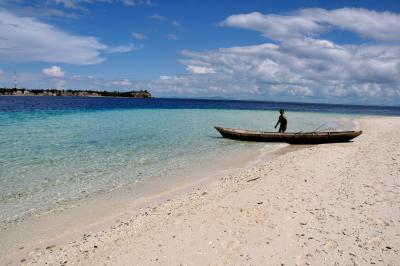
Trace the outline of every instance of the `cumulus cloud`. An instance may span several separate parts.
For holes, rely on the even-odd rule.
[[[139,40],[143,40],[147,38],[145,35],[137,32],[132,32],[131,34],[134,39]]]
[[[63,70],[58,66],[53,66],[50,68],[46,68],[42,70],[42,73],[47,76],[50,77],[64,77],[65,74]]]
[[[133,81],[127,78],[113,78],[109,79],[101,78],[89,75],[90,76],[77,75],[73,75],[64,78],[73,89],[80,88],[91,88],[97,90],[122,90],[131,88],[134,84]]]
[[[62,18],[75,19],[80,18],[78,14],[69,10],[64,10],[47,6],[46,5],[42,6],[20,6],[15,3],[10,4],[7,2],[1,2],[0,0],[0,8],[4,7],[3,8],[21,16],[35,17],[43,19],[44,18]]]
[[[153,1],[149,0],[121,0],[122,3],[128,6],[143,5],[152,6],[156,6],[156,5]]]
[[[171,19],[165,16],[157,14],[152,14],[154,15],[150,15],[149,18],[155,20],[162,22],[166,22],[171,24],[174,27],[178,29],[182,29],[183,28],[181,24],[178,21],[174,20]]]
[[[199,52],[184,50],[180,61],[192,75],[165,76],[152,85],[157,88],[162,88],[177,92],[185,90],[189,93],[198,94],[234,95],[249,98],[258,97],[293,100],[304,100],[311,99],[338,101],[342,100],[380,102],[400,100],[400,46],[395,42],[386,42],[400,40],[400,15],[391,13],[371,11],[364,9],[343,8],[334,10],[314,9],[304,9],[287,15],[254,13],[233,15],[226,18],[221,25],[258,31],[270,40],[275,41],[255,45],[224,48]],[[320,35],[334,30],[344,30],[352,32],[363,39],[357,39],[357,44],[338,44],[332,39],[321,38]],[[368,41],[362,41],[369,38],[374,42]],[[200,73],[213,75],[195,75]]]
[[[318,9],[314,8],[315,9],[305,9],[300,11],[298,15],[299,17],[303,17],[316,23],[329,25],[340,28],[340,29],[354,32],[365,38],[377,40],[400,40],[400,15],[389,12],[378,12],[360,8],[346,8],[331,10]]]
[[[98,64],[105,60],[100,53],[108,47],[93,37],[81,36],[70,34],[43,22],[35,18],[18,16],[4,10],[0,12],[0,30],[2,37],[0,40],[0,61],[5,62],[21,62],[40,61],[58,63],[65,63],[82,65],[89,64]]]
[[[194,74],[207,74],[216,73],[214,69],[209,67],[202,66],[198,66],[188,65],[186,67],[188,71]]]
[[[22,88],[52,88],[56,87],[56,83],[59,79],[63,79],[65,77],[56,78],[47,76],[43,74],[40,75],[31,73],[23,72],[17,72],[17,87]],[[6,71],[2,74],[2,78],[0,81],[0,87],[5,87],[12,88],[14,85],[14,71]]]
[[[220,95],[230,96],[234,97],[241,93],[242,97],[244,91],[257,90],[253,85],[248,83],[247,80],[236,80],[234,84],[231,81],[232,76],[220,74],[216,75],[212,74],[205,74],[201,75],[197,74],[190,74],[186,75],[162,75],[158,80],[144,81],[136,82],[137,88],[148,88],[156,95],[170,95],[189,97],[189,96],[196,97]]]
[[[47,89],[55,88],[60,89],[66,89],[101,90],[116,91],[114,90],[123,91],[127,91],[135,89],[139,90],[144,89],[149,89],[145,83],[135,82],[127,77],[117,78],[105,78],[88,75],[68,75],[63,69],[58,66],[54,66],[43,69],[41,75],[24,72],[17,72],[18,86],[19,88],[38,89],[36,88]],[[13,87],[13,80],[14,72],[5,72],[0,75],[2,78],[0,81],[0,87]]]
[[[57,80],[56,79],[55,84],[56,89],[66,89],[67,82],[64,80]]]
[[[129,87],[133,85],[133,83],[129,80],[125,78],[124,79],[111,81],[111,84],[120,86],[125,87]]]
[[[170,20],[166,17],[158,14],[154,14],[150,16],[149,17],[149,18],[160,21],[166,21]]]
[[[32,88],[32,84],[41,88],[49,88],[68,89],[101,90],[101,91],[105,90],[112,91],[116,90],[121,91],[125,91],[135,89],[142,89],[138,85],[136,88],[133,81],[126,78],[113,78],[107,79],[99,77],[92,76],[72,75],[66,75],[58,77],[43,75],[41,77],[29,75],[22,73],[18,75],[18,81],[21,87]]]
[[[144,5],[150,6],[154,6],[156,5],[153,1],[149,0],[47,0],[48,3],[59,4],[57,5],[62,5],[66,8],[71,8],[76,9],[81,8],[82,3],[83,4],[89,4],[98,2],[109,3],[121,3],[127,6]]]
[[[77,8],[79,1],[73,0],[49,0],[48,2],[57,4],[61,4],[66,7],[69,8]]]
[[[173,80],[178,80],[176,81],[183,80],[184,80],[184,77],[180,76],[175,76],[161,75],[160,78],[160,80],[168,81]]]
[[[13,12],[13,13],[24,16],[36,17],[42,19],[46,17],[78,18],[83,15],[87,15],[91,13],[90,4],[98,3],[113,4],[120,4],[131,7],[139,5],[146,6],[156,6],[156,3],[150,0],[45,0],[47,1],[39,0],[0,0],[0,7]]]
[[[177,21],[172,21],[172,26],[176,27],[178,29],[182,29],[183,28],[181,24]]]
[[[178,40],[178,36],[175,34],[174,34],[170,33],[172,34],[167,34],[167,38],[171,40]]]
[[[107,48],[107,53],[125,53],[130,52],[136,49],[139,49],[133,44],[129,44],[127,45],[123,45],[112,47]]]
[[[271,14],[272,15],[264,15],[258,12],[254,12],[247,14],[242,14],[229,16],[226,20],[221,23],[221,25],[246,29],[262,32],[264,36],[280,40],[292,37],[301,37],[305,35],[317,32],[321,32],[324,28],[316,22],[300,16],[287,16]]]
[[[317,8],[303,9],[290,15],[262,14],[258,12],[228,16],[220,25],[259,31],[265,36],[277,40],[284,40],[292,38],[297,38],[305,36],[312,36],[329,30],[333,27],[356,33],[365,38],[377,40],[400,40],[400,15],[388,12],[378,12],[360,8],[344,8],[332,10],[328,10]]]
[[[234,93],[245,94],[262,94],[266,96],[274,96],[289,97],[293,96],[306,97],[310,96],[324,98],[332,96],[339,97],[365,97],[395,95],[400,96],[400,89],[398,77],[400,76],[400,47],[384,45],[338,45],[328,41],[307,38],[287,45],[265,44],[241,47],[224,48],[211,51],[201,52],[183,51],[182,55],[186,58],[181,61],[186,66],[188,70],[201,69],[206,66],[218,74],[205,78],[203,87],[209,86],[214,87],[219,86],[222,90],[233,87],[230,85],[241,83],[241,89]],[[192,76],[183,76],[188,84],[197,84],[199,79]],[[369,93],[367,88],[375,90],[374,94]],[[226,81],[221,83],[221,79]]]

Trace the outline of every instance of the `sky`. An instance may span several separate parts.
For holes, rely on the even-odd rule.
[[[0,0],[0,87],[13,87],[16,72],[17,87],[32,88],[83,89],[121,91],[148,89],[155,97],[248,99],[253,100],[363,104],[400,105],[400,1],[335,1],[311,0],[305,1],[215,0]]]

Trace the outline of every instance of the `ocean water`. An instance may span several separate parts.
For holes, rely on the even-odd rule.
[[[168,99],[87,98],[49,97],[0,97],[0,224],[6,225],[36,214],[76,202],[85,197],[151,180],[156,177],[166,177],[175,171],[211,160],[216,161],[231,154],[239,154],[247,149],[274,149],[274,144],[240,142],[222,139],[214,129],[214,125],[273,131],[278,115],[277,108],[287,108],[288,131],[307,131],[329,129],[352,129],[351,118],[363,114],[400,115],[400,108],[319,105],[278,103]]]

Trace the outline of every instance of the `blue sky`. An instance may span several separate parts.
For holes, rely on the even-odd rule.
[[[29,88],[58,88],[114,90],[149,89],[156,97],[216,97],[264,100],[398,105],[400,97],[400,1],[269,1],[223,0],[219,1],[123,0],[0,0],[0,86],[12,87],[13,71],[17,72],[18,86]]]

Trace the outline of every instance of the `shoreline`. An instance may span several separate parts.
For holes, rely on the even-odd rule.
[[[11,264],[19,264],[18,257],[27,256],[26,250],[32,249],[46,249],[48,240],[57,244],[64,244],[71,241],[75,241],[88,232],[105,230],[117,221],[127,219],[137,212],[163,202],[176,199],[202,187],[214,182],[217,177],[236,174],[255,167],[282,154],[301,148],[302,147],[293,147],[286,144],[273,144],[268,149],[264,146],[242,148],[243,156],[234,156],[209,165],[207,171],[202,167],[193,167],[182,170],[176,170],[169,174],[158,177],[144,183],[136,183],[126,188],[117,188],[110,191],[96,193],[75,203],[60,206],[51,210],[32,215],[3,228],[0,232],[0,251],[0,258],[10,258]]]
[[[288,149],[288,144],[275,144],[266,146],[264,145],[255,147],[247,146],[235,151],[241,153],[241,155],[232,155],[226,158],[215,161],[210,159],[206,160],[202,159],[199,166],[191,166],[180,169],[174,169],[169,173],[151,177],[130,184],[125,187],[118,187],[107,190],[98,191],[76,200],[77,201],[68,201],[50,209],[44,210],[24,216],[15,220],[7,220],[1,221],[0,233],[8,230],[22,223],[29,223],[31,219],[36,219],[45,216],[57,214],[59,212],[63,212],[89,202],[99,200],[116,197],[121,200],[123,198],[132,202],[138,200],[156,197],[160,194],[178,190],[182,187],[192,186],[197,183],[202,183],[215,177],[229,173],[234,173],[254,166],[266,159],[271,159],[282,150]],[[206,165],[206,169],[201,165]]]
[[[366,131],[353,142],[302,147],[291,146],[270,161],[261,160],[260,164],[232,173],[226,173],[208,182],[199,182],[181,190],[182,193],[159,195],[158,200],[140,205],[138,201],[134,206],[127,203],[121,215],[111,216],[100,230],[99,222],[90,228],[84,228],[85,233],[75,232],[75,240],[58,242],[45,237],[34,245],[13,246],[14,252],[2,257],[11,264],[55,263],[79,265],[148,264],[170,265],[174,263],[211,264],[254,264],[259,265],[268,261],[272,264],[321,265],[338,263],[366,263],[366,257],[371,256],[370,261],[378,264],[396,261],[399,257],[399,234],[392,230],[399,228],[400,216],[399,209],[393,209],[400,200],[393,196],[381,211],[375,204],[369,205],[362,202],[371,202],[386,189],[399,196],[400,182],[392,178],[387,186],[384,179],[359,179],[367,175],[380,174],[374,170],[379,169],[384,177],[390,177],[399,166],[400,154],[393,148],[393,143],[400,143],[399,137],[391,130],[400,127],[400,118],[386,117],[363,117],[355,120]],[[365,194],[362,198],[359,194],[369,189],[376,189],[375,194]],[[376,234],[377,230],[385,233],[379,237],[368,232]],[[362,182],[361,191],[352,191]],[[357,237],[362,240],[356,247],[354,242]],[[394,156],[389,161],[382,160],[386,156]],[[377,189],[367,182],[378,183]],[[349,249],[349,254],[343,253],[343,249]],[[379,140],[380,133],[387,134]],[[380,213],[375,218],[369,214]],[[120,203],[123,198],[113,199]],[[365,213],[364,208],[373,208]]]

